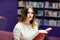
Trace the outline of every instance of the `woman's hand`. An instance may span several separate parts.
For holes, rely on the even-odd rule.
[[[39,30],[39,33],[45,34],[49,33],[45,30]]]
[[[49,34],[47,33],[53,29],[51,28],[46,28],[46,30],[39,30],[40,35],[41,34],[40,38],[36,39],[39,40],[44,40],[46,34]]]
[[[49,32],[53,29],[51,28],[46,28],[46,31]]]
[[[49,31],[53,29],[52,28],[48,28],[45,30],[39,30],[37,34],[34,38],[33,40],[44,40],[46,33],[47,35]]]

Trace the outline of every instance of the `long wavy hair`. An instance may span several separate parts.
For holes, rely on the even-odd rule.
[[[36,24],[35,23],[35,16],[36,18],[35,11],[36,13],[35,9],[32,8],[32,7],[23,7],[25,8],[21,10],[21,18],[20,22],[24,22],[26,20],[28,12],[28,9],[31,8],[33,11],[33,18],[30,22],[30,23],[32,26],[33,28]]]

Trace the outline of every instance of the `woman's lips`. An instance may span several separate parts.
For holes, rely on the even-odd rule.
[[[31,18],[31,16],[28,17]]]

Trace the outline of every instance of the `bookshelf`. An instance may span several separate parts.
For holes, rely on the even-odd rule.
[[[60,31],[60,0],[39,0],[41,1],[37,0],[33,1],[30,0],[26,1],[22,1],[18,0],[18,9],[20,10],[24,8],[24,6],[28,6],[26,5],[30,6],[34,7],[33,8],[37,10],[36,21],[37,21],[39,25],[39,30],[40,28],[45,29],[49,27],[52,27],[53,30],[47,35],[52,36],[60,37],[60,34],[59,36],[60,32],[59,29]],[[21,16],[19,13],[18,16]],[[57,33],[58,31],[59,33]],[[19,2],[20,2],[20,3],[19,4]],[[21,13],[21,12],[20,11],[20,13]]]

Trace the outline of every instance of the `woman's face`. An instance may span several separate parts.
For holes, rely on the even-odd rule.
[[[27,16],[27,20],[31,21],[33,18],[33,11],[30,7],[28,10]]]

